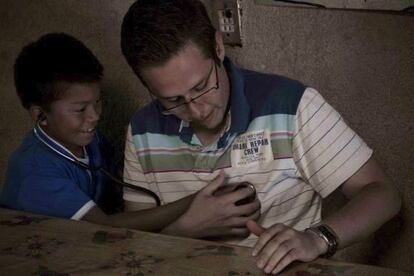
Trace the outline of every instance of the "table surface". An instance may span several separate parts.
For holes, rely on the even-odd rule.
[[[250,255],[250,249],[213,242],[169,236],[127,229],[103,226],[81,221],[66,220],[12,210],[0,208],[0,275],[129,275],[133,276],[150,275],[223,275],[233,276],[240,275],[264,275],[256,266],[254,260]],[[323,259],[318,259],[309,263],[295,263],[279,275],[309,276],[314,275],[410,275],[409,273],[372,266],[350,263],[339,262]]]

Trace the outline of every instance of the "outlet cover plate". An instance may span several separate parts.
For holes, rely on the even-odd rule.
[[[242,13],[241,4],[241,0],[213,0],[213,14],[214,12],[213,20],[215,20],[217,28],[222,34],[224,44],[232,46],[242,46],[241,27],[241,19]]]

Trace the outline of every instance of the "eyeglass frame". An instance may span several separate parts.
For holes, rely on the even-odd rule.
[[[189,104],[189,103],[193,102],[201,97],[214,90],[218,90],[219,88],[219,78],[218,73],[217,64],[213,59],[212,61],[215,72],[216,78],[216,82],[214,86],[207,89],[196,96],[191,98],[188,102],[187,102],[183,96],[178,96],[183,98],[184,102],[172,107],[166,109],[163,105],[163,110],[160,112],[164,115],[170,115],[172,110],[176,109],[175,110],[180,107],[184,107],[184,106]],[[151,98],[153,98],[153,93],[147,88],[150,94]],[[211,70],[208,77],[208,81],[211,77]]]

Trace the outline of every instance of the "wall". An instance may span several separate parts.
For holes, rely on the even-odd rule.
[[[377,159],[396,184],[404,199],[404,209],[400,216],[385,227],[368,241],[339,254],[339,258],[376,264],[401,269],[414,271],[414,250],[413,246],[414,234],[414,173],[412,169],[414,162],[414,99],[411,94],[414,87],[414,21],[412,16],[385,13],[295,8],[280,8],[254,5],[253,1],[244,0],[243,5],[243,24],[244,44],[242,48],[227,48],[227,53],[237,64],[253,69],[280,74],[301,80],[306,84],[316,88],[339,110],[350,124],[376,152]],[[61,31],[73,34],[94,51],[105,67],[105,79],[103,83],[103,93],[112,101],[105,106],[102,128],[121,152],[125,126],[134,110],[149,100],[147,93],[128,67],[121,53],[119,43],[120,24],[123,16],[132,1],[88,0],[44,1],[16,0],[1,0],[0,5],[0,84],[2,97],[0,112],[0,176],[3,177],[8,156],[31,126],[30,118],[20,104],[14,90],[12,71],[13,62],[22,46],[48,32]]]
[[[322,94],[344,117],[375,151],[375,156],[397,187],[403,196],[404,204],[401,214],[367,241],[342,251],[336,258],[392,267],[414,271],[412,260],[414,256],[414,219],[414,185],[414,130],[413,126],[414,112],[414,98],[412,94],[414,86],[414,20],[413,16],[390,13],[332,10],[323,10],[300,8],[282,8],[255,5],[252,1],[243,1],[242,32],[245,38],[242,48],[229,48],[227,52],[237,63],[246,67],[288,76],[318,89]],[[337,204],[338,196],[334,195],[325,202],[330,207]]]
[[[322,94],[344,117],[375,151],[375,156],[402,194],[404,206],[400,216],[384,227],[367,242],[361,243],[338,254],[339,258],[387,266],[414,271],[414,205],[414,166],[414,98],[412,94],[414,87],[414,16],[391,13],[313,9],[305,8],[282,8],[255,5],[252,1],[243,1],[243,13],[242,26],[245,39],[242,48],[229,48],[227,52],[237,63],[249,68],[285,75],[302,81],[306,84],[319,90]],[[337,203],[337,196],[328,199],[329,207]]]

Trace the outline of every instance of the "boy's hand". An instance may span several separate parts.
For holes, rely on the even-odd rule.
[[[245,224],[249,220],[257,220],[260,216],[260,201],[256,198],[253,202],[238,206],[235,205],[236,202],[249,196],[253,191],[248,188],[244,188],[220,195],[215,195],[215,192],[222,186],[225,181],[224,175],[221,171],[217,178],[197,193],[187,211],[175,222],[169,226],[167,233],[187,236],[196,238],[209,237],[238,236],[245,236],[250,233]]]
[[[250,231],[259,237],[252,251],[252,255],[256,257],[257,266],[266,273],[277,274],[288,265],[292,262],[297,260],[306,262],[314,260],[320,255],[326,252],[328,246],[318,236],[310,232],[302,232],[294,229],[283,224],[275,224],[267,229],[262,227],[253,221],[248,221],[247,226]]]

